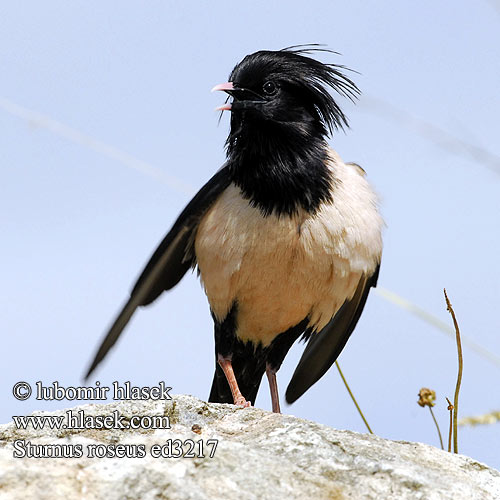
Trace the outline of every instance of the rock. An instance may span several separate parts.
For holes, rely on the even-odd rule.
[[[369,435],[337,430],[291,416],[274,414],[255,408],[240,409],[230,405],[208,404],[192,397],[179,395],[168,401],[124,401],[103,405],[86,405],[72,408],[72,414],[86,417],[109,416],[112,421],[131,422],[133,416],[152,416],[169,417],[171,429],[106,430],[102,429],[18,429],[13,423],[0,426],[0,496],[1,500],[20,499],[54,500],[65,499],[149,500],[158,499],[180,500],[225,499],[396,499],[500,499],[500,473],[465,456],[451,454],[420,443],[396,442]],[[154,458],[151,453],[169,452],[177,450],[174,439],[185,443],[184,452],[193,441],[193,458]],[[28,454],[29,443],[36,446],[31,448],[31,455],[82,453],[81,458],[16,458],[12,455]],[[66,410],[55,412],[38,412],[32,415],[66,418]],[[89,449],[96,453],[109,452],[110,458],[88,458]],[[211,440],[219,440],[213,458],[209,456],[212,449]],[[116,457],[127,453],[132,456]]]

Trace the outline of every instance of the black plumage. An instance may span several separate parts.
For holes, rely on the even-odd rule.
[[[359,92],[356,85],[341,72],[341,66],[327,65],[303,55],[304,50],[293,49],[275,52],[261,51],[246,57],[232,71],[229,80],[234,83],[234,90],[228,91],[234,98],[231,110],[231,132],[227,140],[227,150],[232,177],[248,199],[266,214],[273,212],[291,214],[300,206],[312,213],[322,202],[331,201],[330,176],[325,166],[327,152],[326,137],[327,133],[347,125],[347,119],[329,92],[330,87],[353,100]],[[266,91],[266,85],[272,82],[272,92]]]
[[[233,70],[228,83],[214,88],[228,93],[234,99],[221,109],[231,110],[231,129],[227,142],[227,162],[198,193],[183,211],[146,266],[132,291],[130,298],[111,327],[86,375],[90,375],[115,342],[137,307],[151,303],[163,292],[176,285],[189,268],[198,266],[210,304],[215,327],[216,368],[209,401],[243,404],[254,403],[263,374],[268,373],[274,411],[279,411],[276,375],[291,345],[302,335],[308,343],[286,393],[287,400],[292,403],[323,375],[337,358],[355,327],[366,301],[370,287],[376,285],[381,251],[380,233],[381,221],[374,205],[373,196],[361,173],[341,162],[328,147],[327,138],[331,131],[347,126],[347,119],[330,93],[330,89],[353,100],[359,91],[353,82],[345,76],[343,67],[319,62],[308,55],[315,47],[292,47],[281,51],[260,51],[245,57]],[[360,194],[349,195],[349,185],[359,186]],[[281,294],[291,290],[291,299],[280,301]],[[318,268],[319,261],[327,262],[325,269]]]

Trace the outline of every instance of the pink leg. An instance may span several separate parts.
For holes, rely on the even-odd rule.
[[[272,369],[269,364],[266,363],[266,376],[267,374],[270,389],[272,404],[272,411],[275,413],[281,413],[280,409],[278,389],[277,385],[276,374],[276,370]]]
[[[218,357],[218,363],[221,367],[224,372],[232,394],[234,403],[235,405],[243,407],[250,407],[252,403],[246,400],[240,391],[238,385],[232,366],[231,362],[231,358],[225,358],[219,354]]]

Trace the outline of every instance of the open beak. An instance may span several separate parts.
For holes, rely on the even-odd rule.
[[[213,87],[211,91],[211,92],[218,91],[222,91],[226,92],[230,95],[233,90],[235,90],[234,86],[232,82],[227,82],[225,83],[219,84]],[[226,103],[214,109],[217,111],[223,111],[225,110],[230,111],[231,109],[231,103]]]

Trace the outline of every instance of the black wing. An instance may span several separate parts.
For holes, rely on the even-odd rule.
[[[188,204],[152,256],[133,289],[130,298],[117,317],[100,346],[85,376],[85,381],[115,343],[135,311],[137,307],[151,303],[165,290],[170,289],[176,285],[184,275],[188,269],[196,264],[196,260],[194,252],[194,240],[198,225],[202,217],[223,191],[227,188],[231,181],[228,168],[224,166],[206,183]]]
[[[320,332],[312,335],[295,370],[286,392],[286,399],[289,404],[293,403],[321,378],[336,360],[345,346],[359,319],[367,299],[370,288],[376,286],[380,266],[376,267],[375,273],[368,277],[362,277],[352,298],[344,303],[332,319]]]

